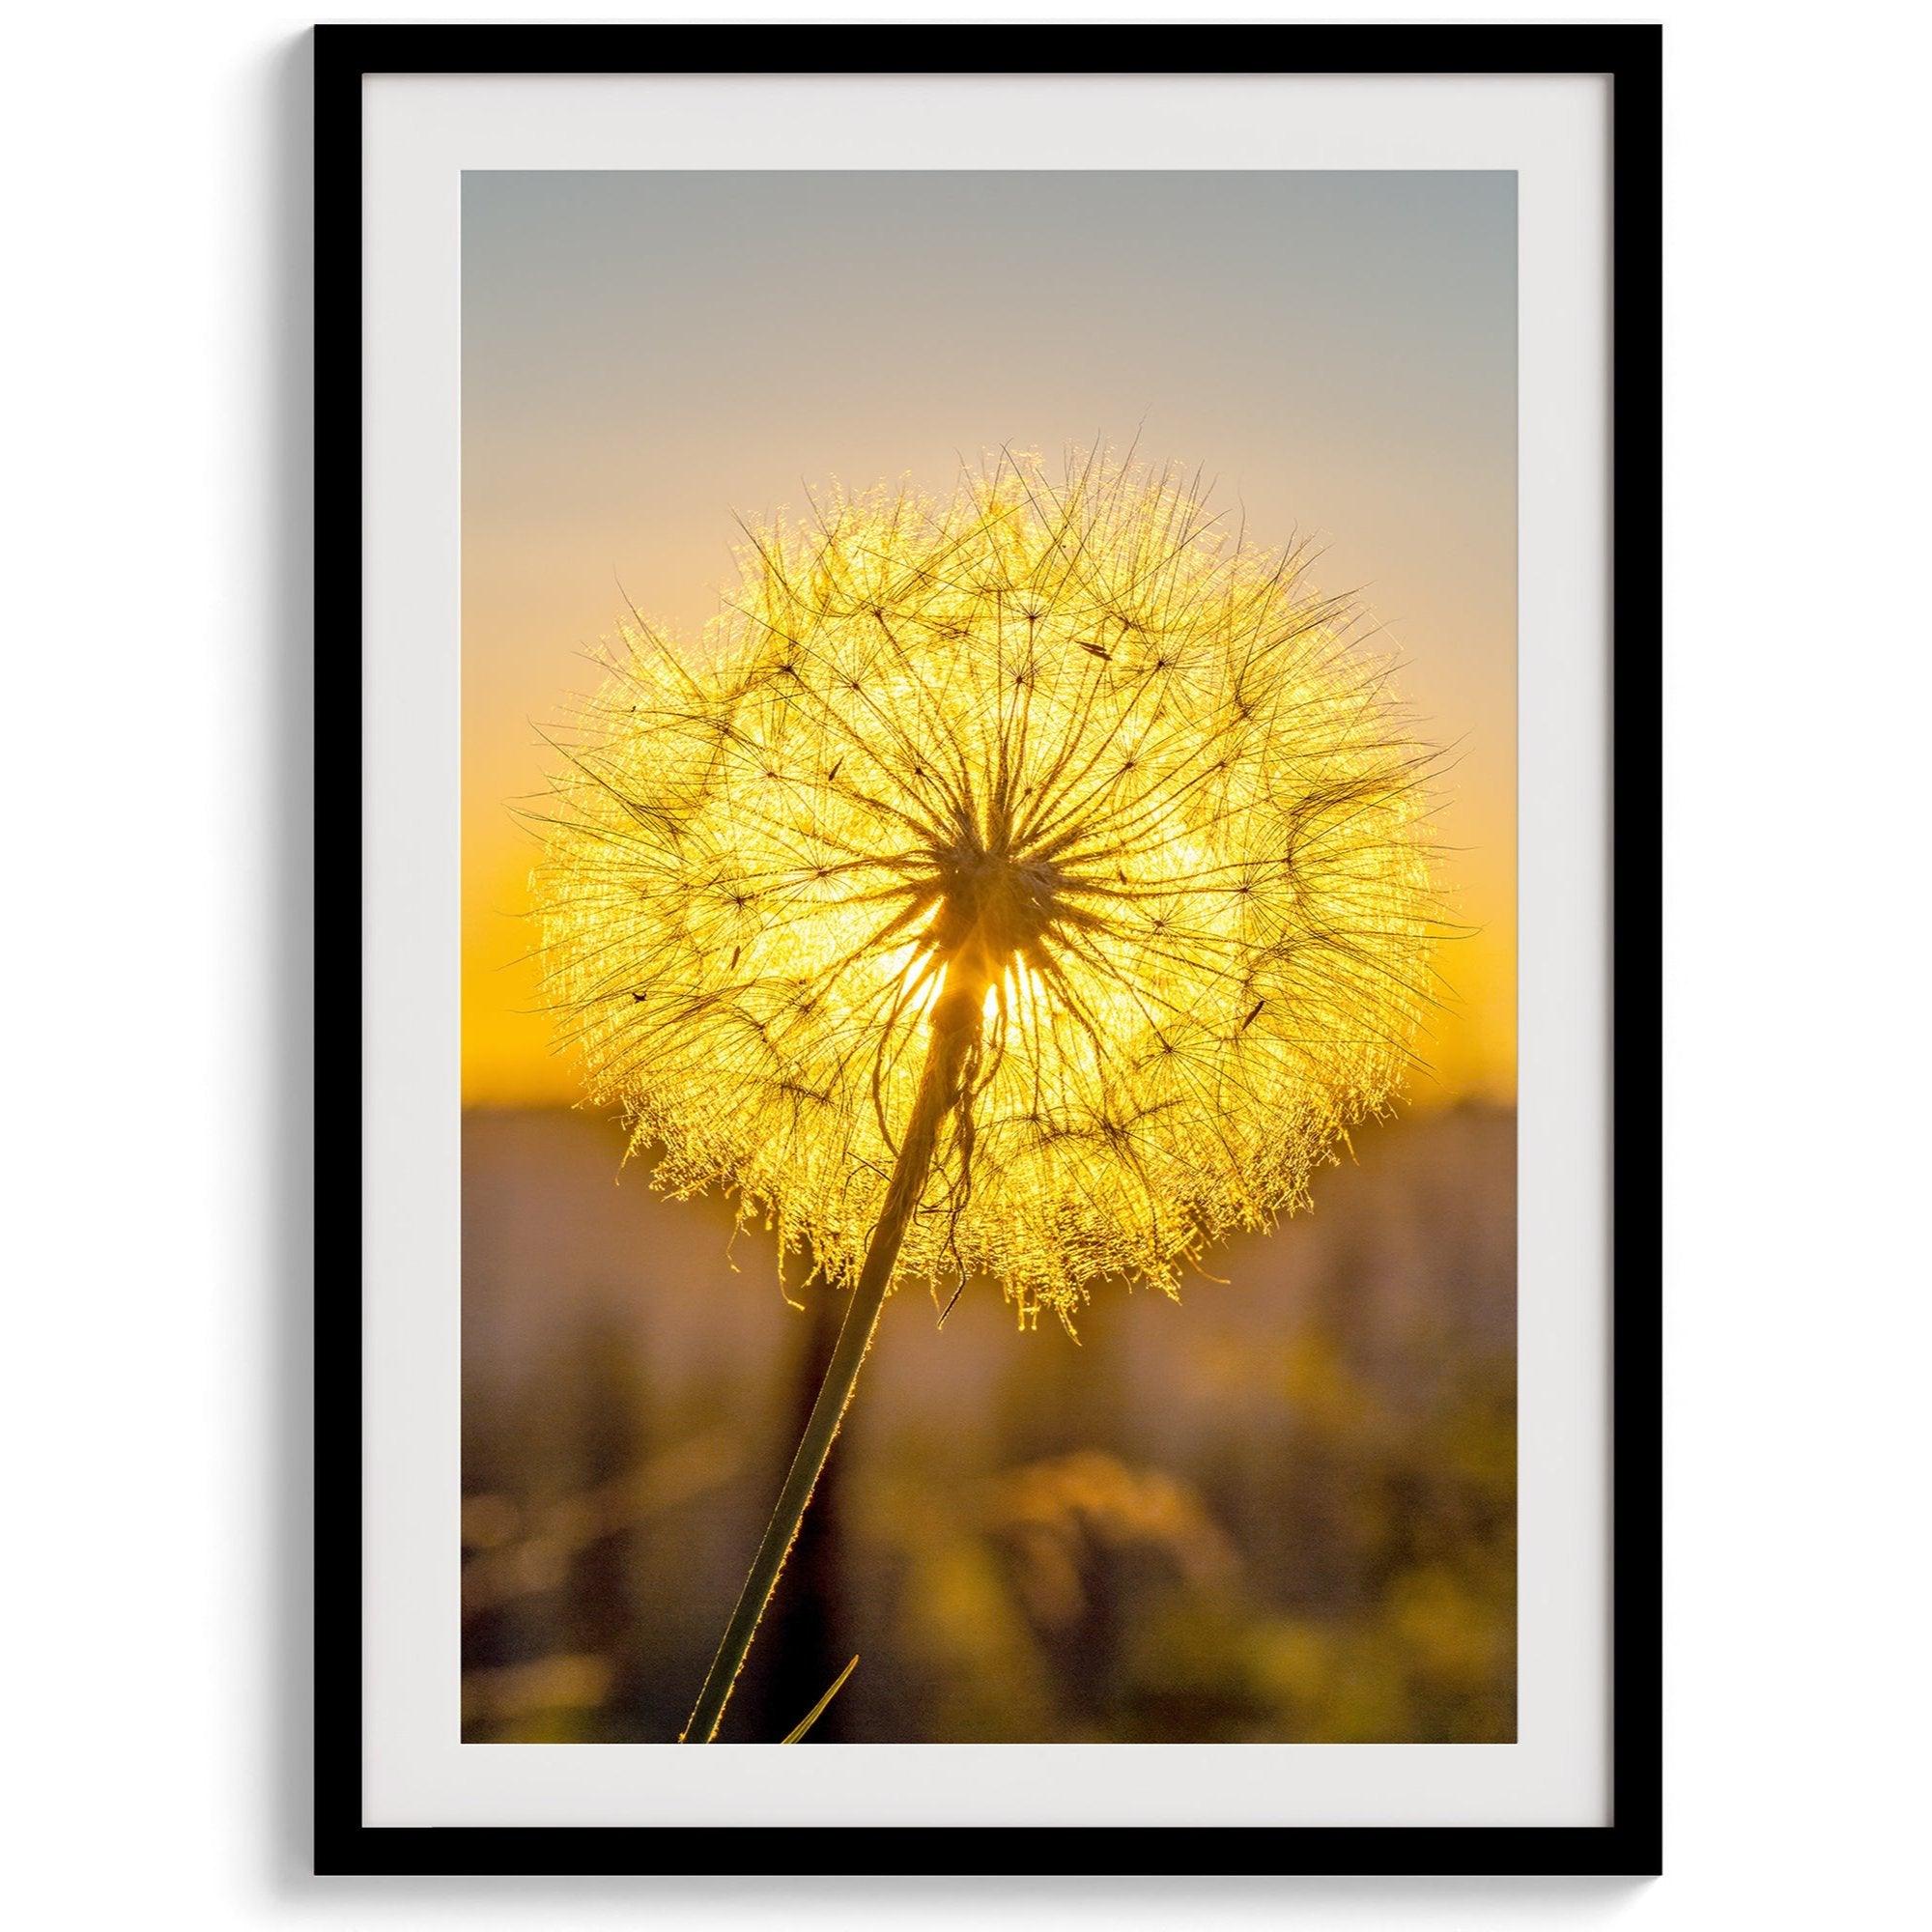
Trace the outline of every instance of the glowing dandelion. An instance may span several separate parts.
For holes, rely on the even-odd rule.
[[[711,1738],[895,1281],[999,1280],[1024,1319],[1067,1311],[1109,1276],[1167,1289],[1208,1241],[1293,1209],[1345,1130],[1393,1098],[1424,1007],[1433,919],[1421,782],[1428,767],[1377,661],[1349,643],[1350,612],[1308,590],[1299,558],[1247,549],[1171,477],[1090,459],[1050,483],[1035,459],[1003,460],[940,502],[898,490],[837,497],[810,523],[753,532],[738,586],[699,652],[630,626],[567,746],[535,880],[547,982],[595,1101],[617,1103],[671,1193],[724,1185],[854,1297],[812,1420],[687,1736]]]

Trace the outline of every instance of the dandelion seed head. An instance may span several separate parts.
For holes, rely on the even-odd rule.
[[[1433,929],[1425,781],[1431,761],[1389,690],[1387,665],[1350,641],[1350,614],[1308,587],[1300,554],[1261,552],[1231,536],[1176,476],[1090,456],[1051,481],[1037,459],[1005,457],[937,499],[901,488],[831,496],[812,518],[752,530],[723,611],[695,649],[632,622],[606,654],[607,680],[558,742],[563,767],[538,818],[545,850],[533,877],[545,983],[592,1101],[621,1108],[637,1151],[659,1148],[655,1183],[677,1195],[722,1185],[836,1282],[853,1278],[880,1211],[942,991],[978,1000],[980,1032],[900,1255],[898,1281],[996,1278],[1025,1317],[1067,1309],[1103,1277],[1173,1288],[1206,1243],[1293,1209],[1350,1124],[1389,1107],[1425,1008]]]

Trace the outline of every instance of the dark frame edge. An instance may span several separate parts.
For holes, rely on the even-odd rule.
[[[1635,647],[1639,630],[1662,637],[1655,559],[1662,536],[1662,26],[1615,29],[1639,54],[1611,70],[1611,649],[1609,708],[1612,852],[1610,880],[1611,1326],[1611,1832],[1626,1843],[1632,1871],[1654,1877],[1662,1871],[1662,1211],[1654,1131],[1661,1051],[1662,813],[1661,646]]]
[[[342,836],[340,814],[316,814],[314,861],[318,898],[330,879],[337,883],[332,929],[347,983],[359,986],[361,972],[361,736],[359,650],[354,683],[325,675],[324,639],[361,636],[361,82],[369,62],[363,29],[323,25],[314,29],[314,329],[315,652],[314,712],[318,742],[329,731],[351,764],[353,844]],[[396,1870],[376,1853],[382,1834],[362,1823],[362,1376],[359,1318],[330,1320],[317,1296],[314,1342],[315,1468],[314,1558],[318,1586],[314,1670],[314,1867],[318,1874]],[[341,1098],[333,1142],[357,1184],[338,1191],[338,1211],[315,1217],[317,1280],[361,1280],[360,1111],[361,1006],[356,1000],[348,1039],[327,1059],[320,1006],[315,1023],[318,1102],[345,1059],[356,1068],[355,1092]],[[336,1577],[333,1618],[324,1615],[322,1579]]]
[[[1661,928],[1659,658],[1647,641],[1659,623],[1653,557],[1662,525],[1662,26],[1404,26],[1395,58],[1373,27],[1286,26],[1253,30],[1302,59],[1240,71],[1601,72],[1611,78],[1611,587],[1612,982],[1610,1029],[1612,1181],[1611,1822],[1603,1826],[1051,1829],[1052,1864],[1018,1860],[1009,1873],[1652,1877],[1662,1872],[1662,1379],[1661,1214],[1650,1179]],[[354,880],[336,817],[316,820],[316,879],[340,881],[335,902],[356,908],[334,946],[351,984],[360,984],[360,680],[324,682],[322,638],[361,636],[361,93],[364,74],[385,71],[748,71],[742,65],[681,58],[717,42],[716,28],[315,26],[315,510],[317,639],[316,728],[355,748]],[[710,1828],[371,1827],[362,1822],[361,1321],[316,1303],[316,1576],[332,1580],[316,1615],[314,1868],[317,1876],[699,1875],[662,1857],[674,1843],[687,1858]],[[739,1868],[832,1875],[986,1868],[967,1854],[979,1828],[869,1826],[830,1833],[769,1826],[731,1829]],[[896,72],[905,66],[817,62],[856,29],[769,30],[770,71]],[[344,1212],[316,1222],[317,1278],[360,1280],[360,1187]],[[330,1148],[348,1173],[360,1175],[359,1090],[342,1096]],[[360,1007],[327,1061],[318,1013],[318,1065],[360,1067]],[[1180,72],[1208,71],[1116,59],[1109,72]],[[1160,30],[1120,29],[1115,46],[1151,43]],[[901,28],[925,42],[958,28]]]

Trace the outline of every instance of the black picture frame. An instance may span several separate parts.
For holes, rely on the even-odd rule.
[[[1612,659],[1609,731],[1613,806],[1610,1056],[1612,1258],[1610,1823],[1601,1827],[1087,1828],[1003,1832],[995,1854],[966,1827],[739,1828],[629,1827],[369,1827],[362,1822],[361,1328],[357,1295],[320,1298],[316,1318],[315,1870],[322,1874],[695,1874],[707,1872],[1103,1874],[1654,1874],[1661,1870],[1661,1229],[1656,1148],[1661,945],[1661,771],[1659,591],[1653,566],[1661,528],[1661,28],[1654,26],[1355,26],[1231,27],[1225,43],[1241,59],[1206,69],[1174,62],[1179,35],[1161,26],[1110,28],[1107,72],[1593,73],[1611,79]],[[1035,30],[1003,28],[996,41],[963,26],[759,28],[755,68],[738,36],[712,26],[322,26],[315,29],[316,495],[316,633],[333,645],[318,658],[317,731],[336,748],[361,743],[360,680],[341,671],[361,630],[361,84],[368,73],[1065,72],[1045,58],[1059,45]],[[361,1278],[358,1007],[337,1001],[318,1009],[318,1086],[331,1130],[319,1138],[320,1197],[347,1205],[317,1223],[318,1279]],[[327,944],[337,985],[360,985],[360,820],[339,810],[318,817],[317,884],[332,908]],[[359,796],[359,757],[336,792]]]

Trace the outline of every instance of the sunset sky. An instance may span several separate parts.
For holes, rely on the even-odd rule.
[[[1397,682],[1449,757],[1439,822],[1453,917],[1475,930],[1442,949],[1445,1007],[1433,1023],[1415,1101],[1515,1095],[1516,199],[1511,174],[557,173],[466,175],[463,242],[463,1074],[466,1104],[570,1101],[575,1073],[553,1055],[527,953],[526,876],[535,848],[510,808],[541,788],[551,758],[533,727],[561,718],[596,673],[583,660],[630,602],[675,632],[694,636],[730,575],[734,520],[795,505],[832,478],[855,487],[901,477],[939,493],[986,450],[1101,444],[1201,470],[1257,541],[1317,540],[1321,589],[1358,592],[1403,665]]]

